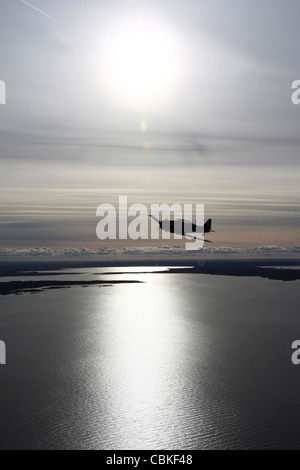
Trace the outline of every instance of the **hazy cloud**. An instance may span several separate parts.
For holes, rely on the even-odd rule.
[[[243,249],[231,247],[215,247],[205,248],[199,251],[187,251],[179,247],[174,247],[164,246],[162,247],[147,247],[141,248],[137,247],[127,248],[120,250],[105,247],[95,250],[83,247],[78,249],[74,248],[68,248],[61,250],[57,250],[49,248],[30,248],[26,249],[4,248],[0,248],[0,259],[13,258],[79,258],[89,257],[114,256],[122,255],[134,257],[136,256],[153,257],[157,256],[184,257],[188,258],[200,255],[227,256],[231,255],[250,256],[255,257],[283,255],[300,255],[300,247],[263,246],[247,249]]]
[[[66,258],[89,257],[104,256],[113,255],[117,254],[117,250],[105,247],[94,250],[87,248],[83,247],[78,249],[70,248],[63,249],[61,250],[57,250],[49,248],[30,248],[26,249],[4,248],[0,248],[0,258],[29,258],[33,257],[50,258]]]

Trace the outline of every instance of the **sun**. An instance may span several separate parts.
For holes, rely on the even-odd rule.
[[[105,40],[102,67],[102,75],[111,95],[122,104],[134,106],[140,105],[142,106],[157,105],[168,97],[178,79],[180,70],[176,37],[168,27],[153,21],[138,20],[121,22],[109,31]]]

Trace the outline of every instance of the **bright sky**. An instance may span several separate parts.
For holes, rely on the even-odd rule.
[[[14,250],[45,247],[54,250],[85,247],[94,251],[109,246],[96,238],[96,209],[102,202],[116,204],[119,195],[128,195],[130,203],[203,203],[217,233],[213,235],[214,245],[209,247],[211,253],[230,253],[233,248],[237,254],[255,256],[265,251],[255,251],[259,247],[273,246],[272,254],[299,254],[299,191],[300,107],[291,104],[292,82],[299,79],[300,7],[298,0],[144,0],[84,0],[32,0],[28,2],[17,0],[2,0],[0,8],[0,79],[7,84],[7,105],[0,105],[0,256],[14,254]],[[110,249],[140,251],[145,246],[160,253],[156,242],[129,242],[110,243]]]

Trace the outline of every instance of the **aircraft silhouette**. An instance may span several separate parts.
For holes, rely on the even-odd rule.
[[[200,240],[209,243],[213,243],[210,241],[205,239],[201,239],[195,236],[192,236],[191,233],[200,233],[204,234],[214,232],[212,229],[212,219],[210,219],[205,223],[203,227],[198,226],[194,223],[179,219],[175,220],[160,220],[155,217],[151,215],[149,216],[156,221],[159,225],[161,230],[169,232],[174,234],[174,233],[196,240]]]

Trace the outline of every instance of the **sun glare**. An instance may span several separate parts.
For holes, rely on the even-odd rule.
[[[179,76],[179,62],[175,36],[168,28],[154,22],[135,21],[116,25],[107,35],[104,47],[104,53],[102,65],[102,69],[106,85],[113,97],[126,106],[151,105],[157,105],[168,97]]]

